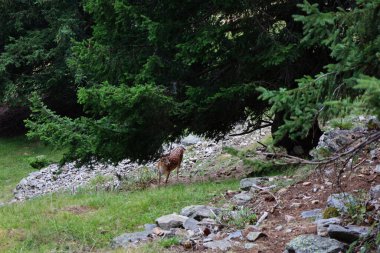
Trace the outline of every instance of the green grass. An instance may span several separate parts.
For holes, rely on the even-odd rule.
[[[82,251],[87,252],[96,249],[107,248],[112,238],[125,232],[140,230],[142,224],[151,223],[159,216],[180,211],[183,207],[193,204],[207,203],[213,197],[228,189],[238,189],[238,181],[225,181],[220,183],[211,182],[188,185],[182,184],[159,188],[133,192],[101,192],[93,193],[85,191],[75,195],[59,194],[37,198],[20,204],[16,204],[0,208],[0,252],[47,252],[56,251],[65,252]]]
[[[13,137],[11,138],[0,138],[0,202],[8,200],[12,197],[12,190],[23,177],[27,176],[30,172],[35,171],[29,164],[28,159],[41,155],[45,155],[48,160],[57,161],[62,157],[62,151],[57,151],[38,142],[26,140],[26,137]]]

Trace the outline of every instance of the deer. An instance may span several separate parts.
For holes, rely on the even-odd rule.
[[[174,149],[168,154],[161,157],[158,162],[157,165],[159,177],[159,186],[161,183],[161,179],[162,175],[166,175],[165,185],[167,184],[170,173],[176,169],[177,169],[177,180],[178,182],[179,170],[183,158],[183,154],[186,149],[184,147],[180,146]]]

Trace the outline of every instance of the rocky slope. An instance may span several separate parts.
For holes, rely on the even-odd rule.
[[[53,164],[39,171],[32,172],[18,184],[14,191],[14,201],[19,201],[54,192],[65,190],[75,191],[79,187],[83,187],[99,176],[104,177],[106,181],[103,186],[108,189],[113,189],[118,187],[120,183],[120,179],[130,180],[131,178],[138,177],[142,170],[147,170],[152,173],[156,173],[156,162],[145,164],[141,164],[133,163],[128,160],[124,160],[117,165],[96,164],[92,167],[84,166],[76,168],[74,163],[69,163],[60,168],[57,164]],[[185,145],[188,151],[185,152],[180,174],[189,173],[196,175],[200,170],[204,168],[203,164],[213,159],[217,156],[221,154],[223,147],[229,147],[242,148],[251,145],[269,133],[270,129],[266,128],[243,136],[228,136],[224,140],[217,142],[196,136],[190,135],[184,138],[178,143],[172,144],[172,147],[167,147],[167,151],[178,145]],[[243,126],[237,126],[231,133],[238,133],[243,130]]]

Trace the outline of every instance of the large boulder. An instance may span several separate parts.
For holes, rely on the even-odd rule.
[[[215,218],[215,215],[218,215],[221,211],[221,209],[215,207],[202,205],[190,205],[192,206],[188,206],[182,209],[180,214],[187,217],[192,218],[196,220],[200,221],[205,218]]]
[[[121,235],[113,239],[111,243],[111,247],[116,248],[121,247],[125,248],[129,247],[131,243],[135,243],[141,241],[147,240],[149,239],[149,235],[150,233],[146,231],[142,231],[144,232],[126,233]]]
[[[337,240],[319,236],[317,235],[300,235],[289,242],[286,246],[286,253],[334,253],[345,252],[346,246],[345,244],[338,241]]]
[[[350,130],[332,129],[334,130],[326,131],[320,138],[318,144],[317,149],[322,148],[323,148],[330,151],[331,152],[336,152],[340,150],[344,147],[348,145],[358,138],[364,135],[364,131],[366,127],[366,126],[362,124],[363,125],[358,125],[354,128]]]
[[[359,239],[364,237],[370,232],[370,228],[362,226],[349,225],[344,227],[343,226],[335,225],[330,225],[328,228],[328,234],[330,237],[344,242],[351,243]]]
[[[327,202],[327,206],[332,207],[334,207],[342,213],[346,213],[348,210],[348,205],[353,205],[355,204],[355,200],[353,196],[351,194],[343,192],[344,193],[333,194],[328,197]]]
[[[160,228],[165,230],[169,230],[172,228],[179,228],[183,227],[184,222],[188,219],[188,217],[176,214],[170,214],[158,218],[156,219],[156,223]]]

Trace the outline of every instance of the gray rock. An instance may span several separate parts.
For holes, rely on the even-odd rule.
[[[378,159],[378,149],[374,149],[370,151],[370,154],[371,160],[375,160]],[[380,166],[379,169],[380,171]]]
[[[315,222],[317,225],[317,234],[320,236],[327,236],[328,234],[328,227],[333,224],[338,225],[342,223],[341,219],[337,218],[331,218],[329,219],[322,219],[318,220]]]
[[[376,166],[374,171],[376,171],[374,172],[380,174],[380,164],[379,164],[377,165]]]
[[[359,239],[364,237],[370,232],[370,228],[361,226],[349,225],[344,227],[337,225],[333,225],[333,224],[328,227],[328,234],[330,237],[344,242],[351,243]]]
[[[281,225],[279,225],[275,227],[276,232],[277,231],[279,231],[283,230],[283,226]]]
[[[204,243],[203,245],[206,249],[207,248],[214,250],[227,251],[232,247],[232,244],[227,240],[216,240],[218,241],[213,241]]]
[[[255,248],[257,245],[258,244],[252,243],[245,243],[244,246],[244,248],[248,250],[251,249]]]
[[[241,231],[239,230],[237,231],[236,231],[232,233],[231,232],[228,236],[228,239],[232,239],[241,238],[243,236]]]
[[[248,241],[253,242],[257,240],[260,236],[264,235],[263,233],[259,232],[249,232],[246,237]]]
[[[203,141],[201,140],[203,139],[198,136],[191,134],[185,137],[180,141],[182,145],[188,146],[196,144],[201,141]]]
[[[205,218],[213,218],[221,212],[221,209],[215,207],[202,205],[191,205],[193,206],[188,206],[182,209],[180,214],[187,217],[193,218],[199,221],[200,221]]]
[[[345,146],[353,141],[356,137],[352,135],[354,135],[354,131],[352,130],[333,130],[326,132],[321,136],[318,144],[317,149],[322,148],[324,148],[330,150],[331,152],[335,152],[339,150],[344,146]]]
[[[268,178],[259,177],[255,177],[257,178],[246,178],[241,180],[240,183],[240,188],[243,190],[251,190],[249,189],[253,186],[257,186],[264,181],[268,180],[266,179]]]
[[[353,196],[351,194],[347,193],[341,193],[337,194],[333,194],[329,196],[327,202],[327,206],[332,207],[334,207],[343,213],[346,213],[348,209],[347,210],[347,205],[350,204],[355,204],[355,200]]]
[[[294,217],[290,215],[285,215],[284,218],[285,216],[285,221],[289,223],[295,220],[295,217]]]
[[[146,224],[144,225],[145,231],[145,232],[149,232],[147,233],[151,234],[153,229],[157,227],[157,225],[155,224]]]
[[[300,235],[289,242],[286,246],[286,252],[291,253],[334,253],[345,252],[346,246],[345,244],[338,241],[334,239],[327,238],[316,235]]]
[[[380,199],[380,185],[376,185],[376,186],[371,187],[369,192],[371,200],[375,200],[375,201]]]
[[[189,218],[183,223],[183,227],[187,230],[191,230],[195,232],[199,232],[200,227],[198,225],[198,221],[192,218]]]
[[[314,218],[315,220],[322,219],[322,209],[313,209],[315,210],[304,211],[301,213],[301,217],[305,219]]]
[[[176,228],[183,227],[184,222],[188,219],[188,217],[176,214],[169,214],[171,215],[166,215],[156,219],[156,222],[159,227],[164,230],[169,230],[172,228]]]
[[[140,241],[147,240],[149,235],[149,233],[145,231],[141,232],[129,233],[126,233],[117,237],[113,239],[111,243],[111,247],[115,248],[120,247],[127,248],[131,243],[135,243]]]
[[[236,194],[232,199],[232,201],[239,205],[244,204],[248,202],[252,199],[252,196],[249,194],[245,192],[241,192],[243,193]]]
[[[201,225],[207,225],[205,226],[211,225],[215,225],[217,224],[215,220],[210,218],[205,218],[201,220],[198,224]]]

